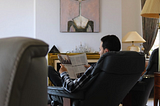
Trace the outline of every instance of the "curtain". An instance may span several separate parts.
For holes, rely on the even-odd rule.
[[[147,42],[143,43],[143,46],[145,50],[144,51],[145,55],[146,53],[148,58],[149,54],[150,56],[149,52],[153,45],[157,35],[158,29],[158,19],[148,18],[142,17],[142,23],[143,33],[143,37],[146,41]],[[142,8],[146,0],[141,0]]]

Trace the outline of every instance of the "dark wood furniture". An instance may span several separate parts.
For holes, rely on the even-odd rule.
[[[155,72],[154,75],[154,106],[157,106],[158,102],[159,99],[160,101],[160,72]]]

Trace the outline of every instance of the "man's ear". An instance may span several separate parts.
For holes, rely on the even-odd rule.
[[[104,50],[105,53],[110,51],[106,48]]]

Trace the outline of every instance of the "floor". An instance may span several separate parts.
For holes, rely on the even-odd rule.
[[[148,103],[147,101],[147,106],[154,106],[154,99],[153,98],[149,98]]]
[[[147,106],[154,106],[154,99],[153,98],[149,98],[148,103],[147,101]],[[159,102],[158,105],[159,106]]]
[[[147,106],[154,106],[154,99],[153,98],[149,98],[147,104]],[[123,106],[121,103],[119,106]],[[157,105],[159,106],[159,104]]]

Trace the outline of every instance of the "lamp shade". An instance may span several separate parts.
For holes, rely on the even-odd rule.
[[[123,37],[122,42],[127,43],[131,43],[132,42],[137,43],[141,43],[146,42],[136,31],[132,31],[130,32],[129,32]]]
[[[151,18],[159,18],[160,10],[160,0],[146,0],[146,1],[141,12],[141,16]]]

